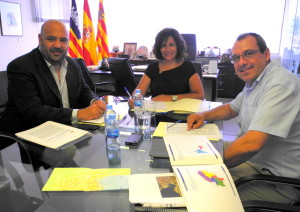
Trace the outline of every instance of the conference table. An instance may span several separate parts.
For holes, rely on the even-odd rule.
[[[44,148],[21,141],[12,145],[1,151],[1,161],[5,168],[9,164],[13,165],[22,179],[24,188],[20,191],[31,197],[35,197],[41,200],[41,204],[35,209],[28,211],[55,212],[70,211],[74,212],[91,211],[116,212],[121,212],[134,211],[134,205],[130,204],[128,189],[120,190],[84,192],[76,191],[45,192],[41,191],[55,167],[81,167],[97,169],[104,168],[130,168],[131,174],[150,173],[166,173],[173,172],[168,159],[155,164],[153,159],[149,154],[150,149],[153,142],[162,138],[153,137],[149,142],[145,140],[136,148],[129,148],[125,144],[125,140],[132,132],[136,132],[137,128],[135,121],[133,112],[128,109],[127,102],[120,102],[116,101],[117,106],[127,112],[126,116],[120,120],[120,138],[121,144],[120,153],[120,160],[116,161],[107,159],[106,137],[105,139],[104,126],[94,130],[90,130],[92,136],[63,150],[56,150]],[[16,210],[17,212],[18,199],[8,199],[6,194],[6,202],[1,203]],[[223,145],[221,141],[212,142],[222,156],[223,150]],[[207,108],[211,108],[221,104],[220,103],[204,101]],[[222,122],[217,122],[217,124],[222,134]],[[0,185],[0,197],[3,190]],[[15,178],[14,174],[10,175]],[[0,177],[0,182],[3,184]],[[11,186],[13,190],[14,185]]]

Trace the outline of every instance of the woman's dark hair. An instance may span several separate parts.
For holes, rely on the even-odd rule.
[[[155,39],[155,43],[153,48],[153,52],[156,58],[160,60],[162,60],[164,59],[161,53],[161,48],[163,43],[170,37],[172,37],[173,38],[175,42],[177,47],[177,51],[176,60],[178,61],[186,57],[186,45],[185,41],[179,33],[178,31],[172,28],[165,28],[158,33]]]
[[[251,36],[255,38],[258,46],[261,53],[264,53],[267,48],[267,46],[265,40],[258,34],[251,32],[247,32],[249,33],[244,33],[239,35],[236,40],[238,41],[243,39],[248,36]]]

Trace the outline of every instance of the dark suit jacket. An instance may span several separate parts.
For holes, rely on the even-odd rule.
[[[6,110],[0,122],[0,130],[8,131],[13,133],[34,127],[49,120],[65,124],[70,124],[71,120],[72,108],[77,109],[83,108],[89,106],[92,99],[98,98],[95,93],[92,92],[86,84],[81,75],[81,72],[75,61],[71,58],[67,57],[68,64],[66,78],[69,98],[70,108],[62,108],[62,103],[61,96],[55,81],[45,61],[38,48],[36,48],[30,52],[16,59],[9,63],[7,68],[8,80],[8,102]]]

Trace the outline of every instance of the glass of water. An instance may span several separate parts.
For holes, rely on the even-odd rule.
[[[156,127],[156,125],[155,113],[156,109],[155,102],[150,100],[144,100],[143,103],[144,111],[149,114],[150,114],[151,118],[150,128],[151,127],[154,131]]]

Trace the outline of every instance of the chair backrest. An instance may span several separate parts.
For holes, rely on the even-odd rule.
[[[85,62],[82,58],[73,58],[76,62],[80,68],[80,69],[82,73],[82,75],[86,83],[90,88],[91,90],[95,92],[96,91],[95,88],[96,88],[94,83],[91,78]]]
[[[203,81],[203,72],[202,63],[200,62],[193,62],[194,65],[196,69],[198,74],[199,74],[201,81],[202,83]]]
[[[0,119],[4,111],[7,104],[8,98],[7,90],[8,84],[7,71],[0,71]]]
[[[13,211],[17,212],[26,211],[35,211],[43,202],[43,195],[40,191],[42,184],[41,178],[37,179],[31,163],[24,164],[21,156],[21,150],[26,148],[13,136],[8,135],[0,133],[0,138],[1,142],[5,142],[10,145],[3,147],[1,147],[0,152],[0,205],[1,211]],[[26,157],[31,158],[27,153]]]
[[[196,60],[197,49],[196,40],[196,34],[181,34],[181,35],[185,41],[186,43],[187,48],[187,52],[188,56],[186,58],[187,60],[194,61]]]
[[[115,95],[118,96],[128,96],[124,88],[125,86],[131,94],[137,86],[137,82],[135,78],[134,79],[134,74],[132,70],[131,66],[127,58],[108,58],[109,65],[111,73],[115,82]]]

